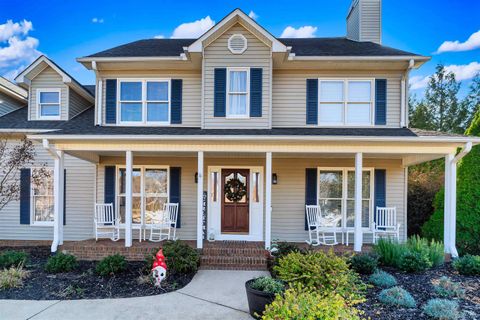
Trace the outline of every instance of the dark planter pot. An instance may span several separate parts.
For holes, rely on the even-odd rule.
[[[255,279],[251,279],[245,283],[250,315],[256,319],[260,319],[265,309],[266,305],[270,304],[275,298],[275,294],[268,293],[261,291],[256,290],[251,288],[250,285]],[[255,315],[258,314],[259,316]]]

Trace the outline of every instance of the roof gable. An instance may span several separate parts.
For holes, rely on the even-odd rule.
[[[213,41],[226,31],[231,27],[238,23],[253,34],[263,42],[272,47],[272,52],[287,52],[287,47],[260,25],[241,10],[237,8],[206,32],[194,42],[188,46],[187,51],[190,52],[202,52],[203,48]]]

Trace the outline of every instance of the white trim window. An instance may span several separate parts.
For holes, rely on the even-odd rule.
[[[134,166],[132,174],[132,223],[141,225],[152,224],[154,220],[159,218],[164,204],[168,202],[169,196],[169,166]],[[125,184],[126,170],[124,166],[117,166],[117,206],[121,220],[121,224],[125,223]]]
[[[127,125],[143,125],[147,124],[166,125],[170,124],[170,120],[171,88],[170,79],[126,79],[118,81],[118,113],[118,118],[116,122]]]
[[[226,118],[249,118],[249,100],[250,68],[227,68],[227,99]]]
[[[31,221],[30,219],[32,225],[40,225],[49,226],[53,225],[54,217],[54,188],[53,169],[46,169],[32,168],[31,171]]]
[[[37,107],[37,119],[42,120],[61,120],[61,89],[55,89],[47,88],[45,89],[37,89],[36,93]]]
[[[349,126],[369,126],[374,124],[374,79],[319,79],[319,88],[318,121],[319,125],[328,126],[344,125]]]
[[[355,169],[351,168],[318,168],[318,196],[317,194],[318,203],[321,207],[322,216],[326,219],[326,227],[337,228],[354,228]],[[366,169],[362,170],[362,228],[369,229],[372,224],[373,218],[373,201],[374,197],[373,192],[373,169]]]

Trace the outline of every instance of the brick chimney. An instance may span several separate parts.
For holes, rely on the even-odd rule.
[[[369,41],[381,44],[381,0],[353,0],[347,15],[347,38],[356,41]]]

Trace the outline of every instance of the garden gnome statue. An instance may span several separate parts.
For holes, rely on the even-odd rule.
[[[155,286],[160,287],[161,285],[162,280],[165,279],[166,275],[167,266],[165,262],[165,257],[164,257],[162,249],[160,249],[157,253],[155,257],[155,259],[152,266],[152,271],[153,277],[155,281]]]

